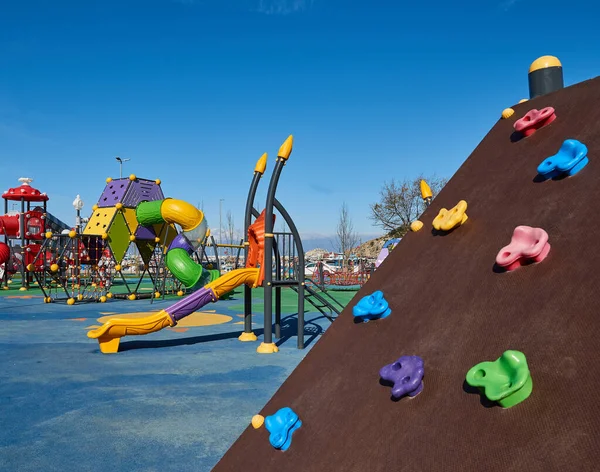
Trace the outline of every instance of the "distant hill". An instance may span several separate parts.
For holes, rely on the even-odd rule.
[[[309,251],[313,249],[320,248],[324,249],[328,251],[336,251],[339,249],[336,247],[336,236],[334,235],[329,236],[325,235],[314,235],[310,234],[305,237],[302,237],[302,241],[305,252]],[[360,234],[359,236],[362,241],[366,241],[368,242],[363,244],[366,244],[374,239],[378,239],[377,235],[373,234]],[[380,244],[383,245],[383,242]],[[386,238],[386,240],[390,238]]]

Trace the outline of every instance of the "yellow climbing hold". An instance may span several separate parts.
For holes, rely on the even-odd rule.
[[[410,227],[413,232],[416,232],[423,228],[423,222],[419,221],[420,220],[416,220],[411,223]]]
[[[502,118],[505,119],[509,118],[514,114],[514,110],[511,108],[507,108],[502,111]]]
[[[261,415],[254,415],[251,422],[254,429],[259,429],[264,423],[265,418]]]
[[[467,207],[467,203],[465,200],[461,200],[457,205],[449,210],[443,207],[433,221],[433,227],[439,231],[448,231],[462,225],[468,218],[466,213]]]

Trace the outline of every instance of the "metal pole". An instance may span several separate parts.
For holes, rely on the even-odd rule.
[[[277,186],[281,172],[287,161],[292,151],[293,137],[290,135],[279,149],[278,155],[273,173],[270,182],[268,190],[265,208],[264,261],[264,279],[263,283],[264,293],[264,338],[263,342],[256,351],[263,353],[269,353],[276,352],[276,348],[272,340],[272,327],[273,321],[272,317],[273,261],[273,248],[274,242],[273,227],[273,215],[274,203]]]
[[[19,228],[21,239],[21,257],[22,255],[20,271],[22,280],[21,289],[26,290],[28,287],[28,281],[26,281],[25,265],[26,263],[26,254],[25,225],[25,202],[24,198],[21,198],[21,210],[19,224]]]
[[[122,179],[122,169],[123,163],[128,161],[132,159],[129,159],[131,158],[123,159],[117,156],[116,159],[119,163],[120,165],[120,169],[119,178]]]
[[[244,219],[244,258],[244,263],[247,268],[249,254],[248,231],[252,221],[254,206],[253,206],[256,193],[259,183],[266,169],[267,155],[265,152],[257,162],[254,171],[253,178],[251,182],[247,198]],[[257,340],[252,331],[252,288],[245,284],[244,287],[244,333],[240,336],[239,340]]]

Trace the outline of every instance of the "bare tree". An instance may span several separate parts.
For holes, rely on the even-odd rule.
[[[376,225],[389,232],[394,236],[402,236],[410,229],[410,223],[420,216],[426,207],[421,195],[420,182],[423,179],[427,182],[431,189],[434,199],[447,182],[447,179],[434,176],[427,178],[420,176],[413,180],[405,179],[398,183],[393,179],[389,182],[385,182],[380,192],[380,201],[370,205],[371,213],[370,218]]]
[[[228,244],[237,244],[236,239],[236,231],[234,222],[234,218],[230,210],[228,210],[226,216],[226,235]]]
[[[339,219],[336,230],[336,245],[340,253],[343,253],[343,264],[345,268],[352,251],[357,245],[359,238],[358,234],[355,232],[352,219],[349,213],[347,204],[344,202],[341,207]]]

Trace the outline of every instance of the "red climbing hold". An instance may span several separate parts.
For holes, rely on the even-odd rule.
[[[541,110],[533,109],[528,112],[521,118],[514,123],[514,129],[518,132],[522,133],[525,137],[529,136],[539,129],[553,122],[556,118],[555,109],[552,107],[546,107]]]

